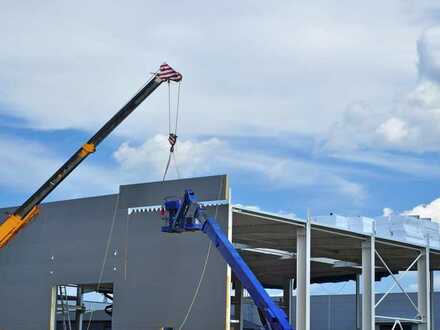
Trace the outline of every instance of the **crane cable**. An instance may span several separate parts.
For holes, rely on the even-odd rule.
[[[112,241],[113,234],[117,215],[117,212],[119,208],[120,199],[120,195],[118,192],[114,206],[112,220],[107,238],[106,243],[104,254],[99,274],[98,281],[96,288],[96,292],[99,293],[101,287],[104,274],[105,268],[108,258]],[[86,330],[90,330],[95,310],[93,308],[90,313],[90,316],[88,321]]]
[[[175,146],[177,142],[177,132],[179,120],[180,101],[181,85],[181,80],[177,84],[177,93],[176,110],[176,114],[175,118],[174,127],[172,127],[172,108],[171,87],[171,83],[172,82],[168,81],[168,125],[169,130],[168,131],[168,141],[170,145],[169,153],[162,180],[164,182],[168,173],[171,162],[173,160],[176,168],[177,178],[180,178],[180,173],[176,157],[174,152],[175,150]]]
[[[192,309],[198,297],[199,292],[204,279],[208,263],[209,258],[211,253],[212,246],[212,242],[210,239],[207,252],[202,269],[201,274],[192,299],[190,304],[187,310],[187,312],[183,320],[180,325],[179,324],[178,330],[182,330],[188,319],[192,311]],[[217,200],[219,200],[220,199],[223,186],[223,182],[222,180],[219,186],[218,196]],[[218,214],[218,210],[219,204],[217,204],[215,208],[215,213],[214,218],[217,218]]]
[[[204,262],[199,280],[192,299],[187,311],[187,312],[182,322],[178,328],[178,330],[182,330],[186,322],[190,315],[195,302],[197,298],[202,284],[205,277],[205,275],[211,251],[212,246],[212,242],[210,240],[206,256]]]

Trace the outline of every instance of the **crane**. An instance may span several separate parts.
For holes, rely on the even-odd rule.
[[[186,189],[183,198],[177,198],[165,199],[161,211],[162,218],[165,220],[165,225],[161,229],[162,232],[169,233],[178,233],[200,231],[207,235],[224,259],[229,265],[250,295],[254,301],[258,309],[261,322],[266,330],[295,330],[289,323],[284,311],[276,305],[264,289],[264,288],[239,254],[220,227],[215,218],[208,216],[203,206],[198,203],[195,193],[190,189]]]
[[[160,68],[142,88],[108,121],[103,125],[101,129],[76,151],[47,181],[32,195],[0,224],[0,248],[5,247],[19,231],[27,224],[36,217],[39,212],[41,203],[62,181],[86,159],[90,154],[95,152],[98,145],[141,104],[144,100],[164,82],[178,82],[182,80],[182,75],[176,71],[165,62]]]

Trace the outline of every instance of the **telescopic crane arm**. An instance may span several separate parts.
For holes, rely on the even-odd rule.
[[[96,150],[97,146],[120,124],[158,87],[165,81],[180,81],[183,75],[173,70],[168,64],[162,64],[159,71],[129,100],[127,104],[120,109],[99,131],[76,151],[42,186],[19,207],[0,224],[0,248],[4,247],[20,230],[38,214],[40,203],[85,159]]]
[[[276,305],[267,293],[262,285],[229,240],[217,222],[215,218],[208,216],[203,206],[198,203],[196,195],[191,189],[187,189],[182,199],[165,199],[161,212],[166,224],[161,230],[167,233],[177,233],[197,231],[201,231],[207,235],[231,269],[255,302],[259,312],[261,322],[266,330],[295,330],[289,323],[284,311]]]

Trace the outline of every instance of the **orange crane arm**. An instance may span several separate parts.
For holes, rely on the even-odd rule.
[[[80,163],[92,153],[95,152],[97,146],[122,122],[160,85],[163,81],[180,81],[183,75],[173,70],[168,64],[162,64],[159,71],[141,88],[139,92],[133,97],[91,138],[84,144],[30,197],[0,224],[0,248],[6,246],[9,241],[28,223],[39,213],[39,205]]]

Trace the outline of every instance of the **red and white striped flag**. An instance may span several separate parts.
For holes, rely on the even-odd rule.
[[[161,65],[160,68],[158,75],[159,79],[160,79],[164,81],[168,81],[170,80],[178,82],[182,80],[182,75],[178,72],[176,71],[166,63],[165,63]]]

